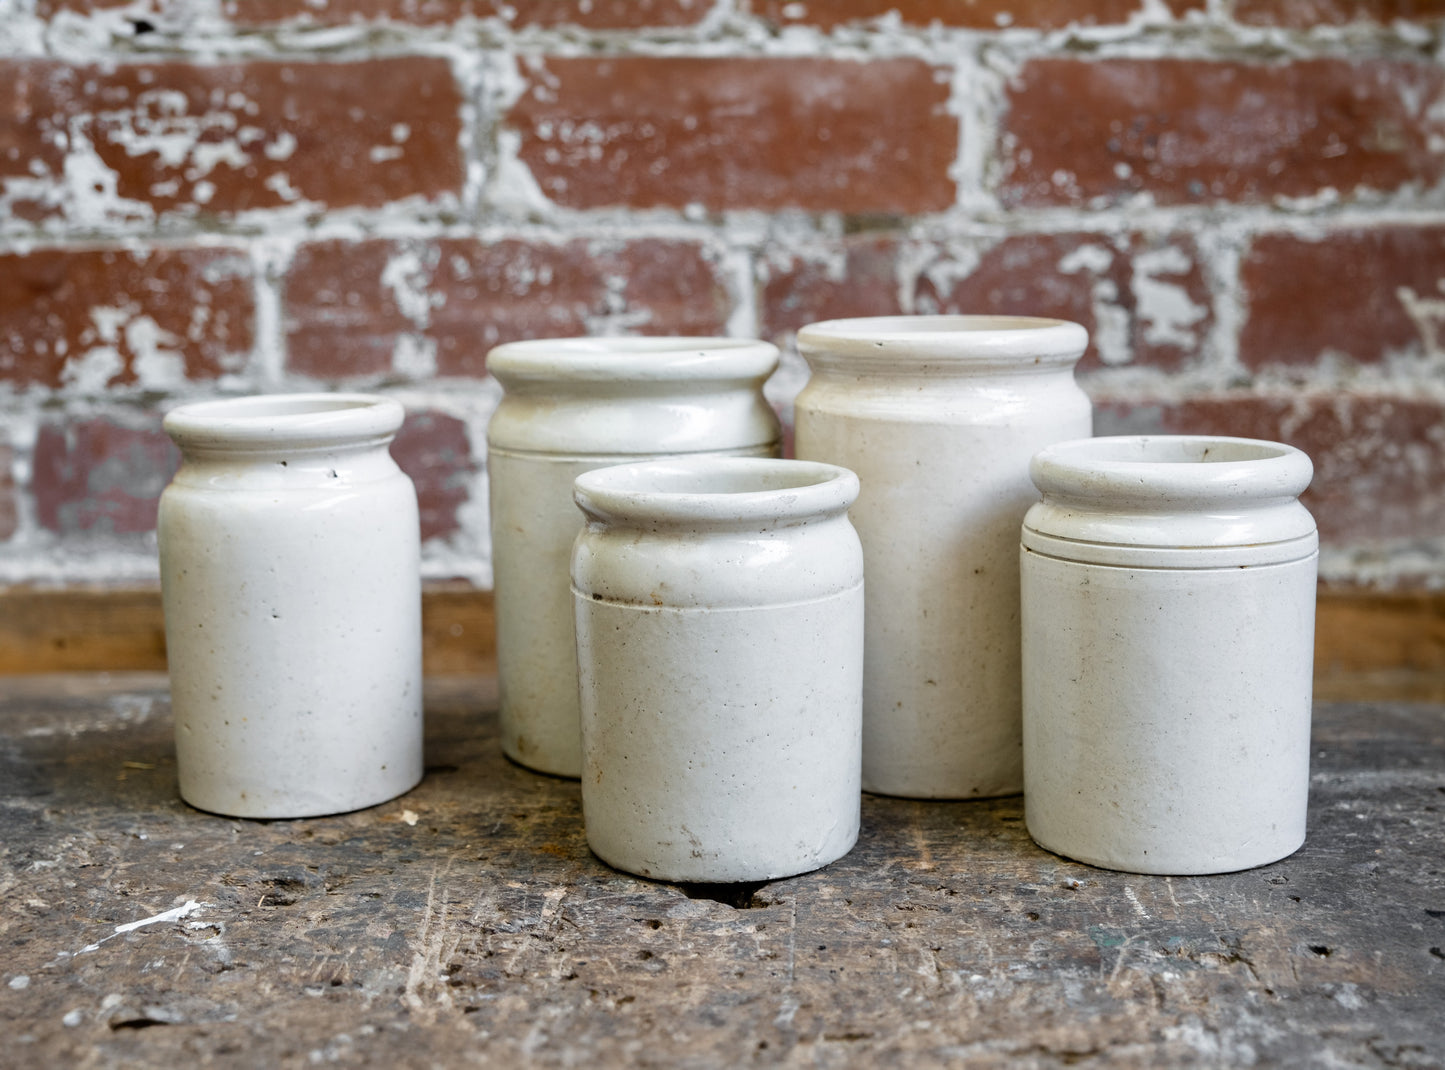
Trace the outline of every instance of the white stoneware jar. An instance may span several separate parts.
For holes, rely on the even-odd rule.
[[[1036,456],[1031,473],[1044,498],[1028,512],[1022,531],[1026,826],[1041,847],[1093,865],[1142,873],[1199,874],[1234,871],[1272,862],[1295,851],[1305,839],[1318,538],[1312,516],[1296,499],[1312,479],[1312,462],[1298,449],[1272,442],[1203,436],[1097,438],[1055,445]]]
[[[588,842],[599,858],[620,869],[656,879],[703,882],[763,881],[809,871],[843,856],[856,841],[859,827],[863,632],[863,559],[858,539],[845,514],[859,487],[854,473],[831,465],[769,459],[693,458],[622,466],[584,474],[576,480],[576,499],[588,519],[573,552],[571,568],[576,607],[584,763],[581,789]]]
[[[488,368],[505,389],[487,432],[502,748],[513,761],[542,772],[577,778],[582,768],[572,599],[568,582],[569,554],[583,520],[572,499],[573,479],[591,469],[653,457],[693,454],[777,456],[781,437],[777,417],[762,395],[761,386],[777,366],[777,348],[765,342],[732,339],[654,337],[538,340],[508,343],[489,352]]]
[[[987,797],[1019,792],[1022,787],[1019,665],[1017,532],[1035,493],[1028,479],[1028,459],[1042,446],[1091,433],[1091,405],[1072,377],[1088,341],[1083,327],[1063,321],[1014,317],[922,316],[829,321],[802,328],[797,343],[813,374],[796,402],[796,456],[843,465],[858,473],[862,491],[850,515],[863,543],[868,577],[863,786],[869,792],[925,798]]]
[[[418,510],[413,484],[392,460],[387,447],[403,420],[402,406],[386,398],[347,394],[260,396],[187,405],[168,413],[163,426],[182,451],[183,463],[160,500],[158,531],[166,634],[181,797],[200,809],[239,817],[286,818],[340,813],[380,803],[411,789],[422,777],[422,696]]]

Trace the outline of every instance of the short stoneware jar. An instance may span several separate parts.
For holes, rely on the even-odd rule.
[[[160,499],[158,530],[164,613],[181,796],[200,809],[242,818],[289,818],[339,813],[381,803],[411,789],[422,777],[422,695],[418,511],[414,487],[387,450],[405,415],[397,402],[364,394],[263,395],[187,405],[169,412],[163,426],[182,451],[183,463]]]
[[[969,798],[1017,793],[1022,788],[1017,534],[1023,515],[1036,496],[1028,477],[1029,458],[1044,445],[1091,433],[1091,405],[1072,375],[1088,341],[1083,327],[1059,320],[982,316],[921,316],[842,320],[814,324],[800,330],[797,343],[813,374],[796,401],[796,455],[849,467],[859,475],[862,491],[850,514],[864,546],[868,580],[863,785],[870,792],[925,798]]]
[[[511,759],[534,770],[573,778],[581,775],[581,751],[573,611],[568,579],[569,554],[582,521],[572,498],[573,479],[591,469],[648,458],[695,454],[777,456],[781,439],[779,422],[760,390],[778,364],[778,349],[765,342],[722,338],[633,338],[525,340],[499,346],[488,354],[488,368],[505,390],[487,433],[502,748]]]
[[[1183,875],[1233,871],[1270,863],[1295,851],[1305,839],[1318,538],[1313,518],[1297,499],[1312,479],[1311,460],[1296,448],[1267,441],[1205,436],[1150,436],[1081,440],[1044,449],[1034,460],[1031,473],[1044,498],[1029,511],[1022,529],[1025,804],[1027,829],[1042,847],[1085,863],[1133,872]]]
[[[588,521],[576,541],[571,568],[576,607],[584,767],[581,786],[586,835],[595,854],[616,868],[656,879],[703,882],[764,881],[808,871],[838,859],[855,844],[859,828],[863,612],[863,553],[845,512],[858,493],[855,474],[835,466],[785,460],[706,458],[636,464],[590,472],[576,479],[576,499]]]

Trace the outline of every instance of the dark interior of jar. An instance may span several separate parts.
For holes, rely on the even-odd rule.
[[[317,398],[258,397],[217,402],[196,407],[208,417],[226,419],[272,419],[279,417],[314,415],[368,408],[376,405],[373,400],[337,398],[333,399]]]
[[[614,491],[653,494],[739,494],[767,492],[815,486],[834,478],[831,473],[821,473],[810,465],[800,470],[791,466],[749,465],[744,467],[696,470],[650,466],[645,471],[608,473],[606,487]]]

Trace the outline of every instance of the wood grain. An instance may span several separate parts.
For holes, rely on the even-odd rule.
[[[0,675],[100,671],[164,671],[166,667],[164,625],[159,588],[73,587],[54,588],[12,587],[0,589]],[[423,633],[424,669],[430,675],[466,675],[491,673],[495,668],[495,620],[491,593],[462,582],[427,583],[423,592]]]

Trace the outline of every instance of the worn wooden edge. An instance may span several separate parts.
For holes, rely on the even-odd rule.
[[[1383,590],[1367,588],[1321,586],[1317,603],[1314,686],[1316,699],[1335,701],[1398,701],[1445,702],[1445,589],[1411,589]]]
[[[1315,688],[1319,699],[1348,701],[1374,700],[1445,701],[1445,590],[1416,589],[1386,590],[1322,585],[1319,592],[1316,632]],[[0,675],[97,671],[163,671],[166,665],[163,620],[158,588],[93,586],[46,587],[16,586],[0,588]],[[491,592],[460,581],[426,583],[423,593],[424,666],[428,675],[474,676],[495,673],[495,611]]]
[[[159,587],[76,586],[51,588],[15,586],[0,588],[0,675],[100,671],[164,671],[166,667],[164,625]],[[422,612],[424,671],[429,675],[466,676],[490,675],[495,672],[495,618],[491,593],[462,582],[437,582],[424,585]]]

